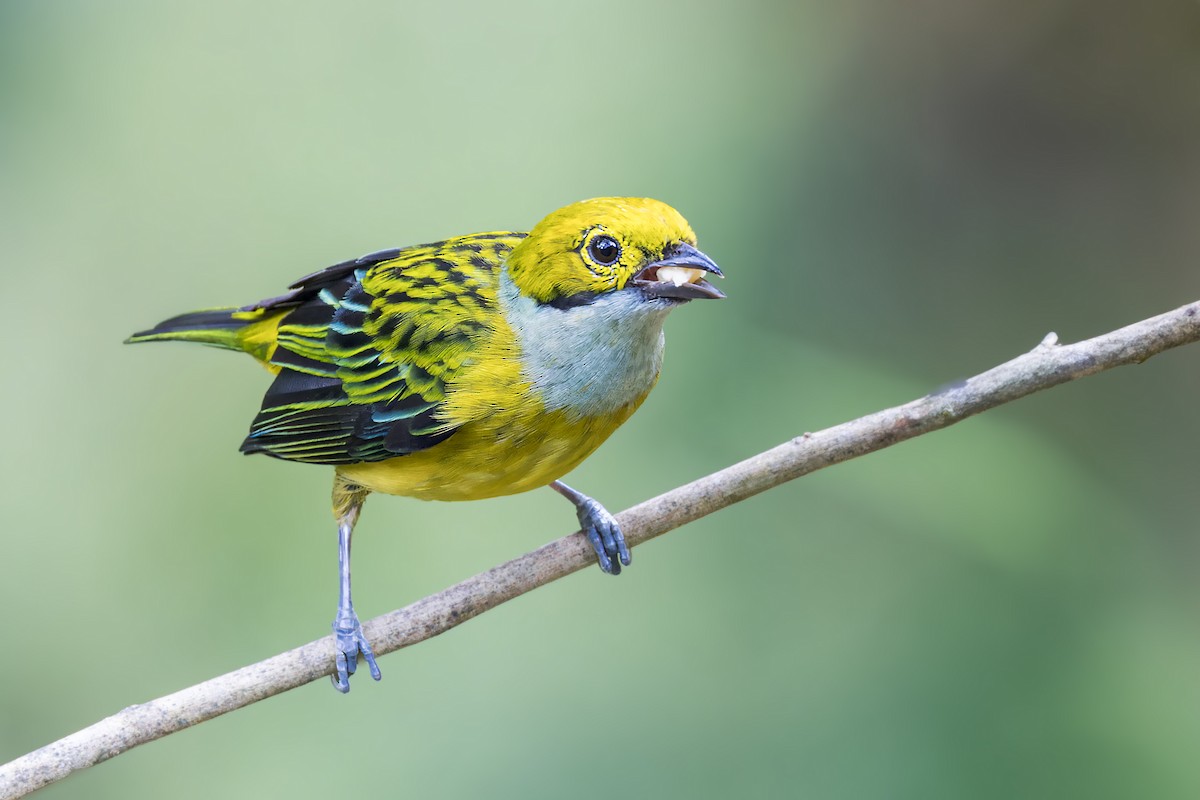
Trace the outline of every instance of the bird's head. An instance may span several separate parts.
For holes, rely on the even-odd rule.
[[[706,275],[724,277],[715,263],[695,247],[696,237],[687,222],[675,209],[656,200],[645,198],[599,198],[577,202],[552,213],[536,225],[508,257],[508,272],[518,291],[537,302],[566,308],[590,303],[600,297],[623,290],[638,292],[645,301],[668,306],[693,299],[719,299],[725,296],[705,279]]]

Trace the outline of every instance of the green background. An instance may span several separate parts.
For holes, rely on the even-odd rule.
[[[327,634],[336,595],[329,470],[237,455],[268,377],[244,357],[185,345],[121,347],[123,337],[178,311],[269,297],[298,276],[367,251],[480,230],[526,229],[557,206],[598,194],[649,195],[677,206],[726,273],[727,302],[693,304],[672,316],[664,377],[644,408],[570,479],[615,511],[789,438],[911,399],[1031,349],[1048,330],[1077,341],[1197,299],[1200,249],[1200,10],[1193,4],[1089,1],[629,3],[165,3],[4,1],[0,6],[0,311],[6,333],[0,391],[0,762],[120,710]],[[45,791],[43,797],[449,797],[1180,798],[1200,796],[1200,538],[1196,482],[1200,349],[1189,348],[1008,405],[951,429],[808,477],[637,548],[634,568],[614,581],[593,568],[519,599],[437,639],[382,659],[383,683],[359,679],[345,698],[322,681],[132,751]],[[365,617],[389,611],[572,530],[573,514],[560,497],[543,492],[464,505],[373,497],[356,537],[356,603]]]

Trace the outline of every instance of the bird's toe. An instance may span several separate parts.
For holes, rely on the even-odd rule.
[[[335,688],[344,693],[350,691],[349,678],[356,672],[359,654],[366,661],[373,680],[381,680],[381,674],[372,649],[363,632],[357,616],[351,608],[348,612],[340,612],[333,624],[335,651],[335,674],[330,676]]]

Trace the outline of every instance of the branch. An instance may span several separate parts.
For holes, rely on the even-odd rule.
[[[1163,351],[1200,340],[1200,301],[1075,345],[1060,345],[1051,333],[1034,350],[968,380],[959,382],[912,402],[814,433],[807,433],[760,454],[622,512],[617,517],[631,547],[766,490],[809,473],[947,426],[973,415],[1041,390],[1121,365],[1139,363]],[[329,675],[333,665],[331,637],[326,637],[268,659],[146,703],[131,706],[91,726],[0,767],[0,800],[22,797],[77,770],[84,769],[142,744]],[[381,655],[436,636],[504,602],[595,563],[591,548],[577,532],[398,610],[370,620],[363,627],[377,654]]]

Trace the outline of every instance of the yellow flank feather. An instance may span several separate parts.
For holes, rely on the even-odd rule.
[[[598,503],[557,480],[594,451],[639,407],[659,377],[663,347],[663,324],[669,311],[690,300],[724,297],[705,278],[722,273],[696,246],[695,233],[675,210],[659,201],[641,198],[600,198],[576,203],[552,213],[526,233],[497,231],[374,253],[300,278],[286,293],[244,307],[212,309],[179,315],[131,337],[129,341],[191,341],[247,352],[275,374],[241,451],[335,467],[333,507],[339,526],[341,598],[334,624],[336,686],[345,692],[359,654],[380,674],[350,600],[349,541],[364,499],[370,491],[433,500],[470,500],[520,492],[549,484],[572,502],[603,570],[616,574],[631,558],[615,519]]]

